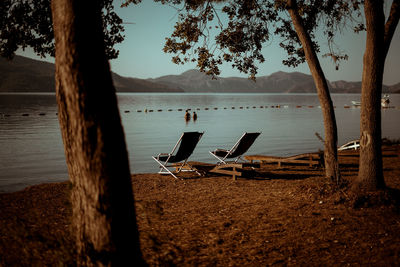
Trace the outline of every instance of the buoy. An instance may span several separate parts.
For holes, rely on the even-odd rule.
[[[240,109],[243,109],[243,107],[240,107]]]
[[[162,112],[162,109],[159,109],[156,111],[161,112]]]
[[[123,111],[126,113],[127,113],[131,112],[128,110]]]
[[[142,110],[137,110],[137,112],[142,112]]]
[[[23,116],[29,116],[29,114],[25,113],[23,114],[21,115]]]
[[[168,111],[174,111],[172,109],[168,109]]]
[[[181,109],[178,109],[178,111],[182,111],[184,109],[179,108]]]
[[[218,110],[218,108],[216,107],[214,107],[214,110]]]
[[[260,106],[260,108],[264,108],[264,106]]]
[[[151,109],[147,112],[153,112],[153,110]]]
[[[43,113],[39,113],[39,116],[45,116],[47,114]]]
[[[235,107],[232,107],[232,109],[235,109]]]
[[[205,108],[205,110],[209,110],[209,108]]]

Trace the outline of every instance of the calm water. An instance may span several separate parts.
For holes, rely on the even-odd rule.
[[[261,131],[262,133],[248,153],[282,156],[315,151],[322,149],[322,145],[315,135],[315,131],[323,135],[322,115],[317,96],[308,94],[299,95],[285,94],[119,94],[119,104],[129,152],[131,171],[135,173],[154,172],[158,171],[157,165],[150,157],[161,152],[170,152],[183,131],[204,131],[205,133],[190,160],[214,162],[208,151],[218,148],[230,148],[245,131]],[[46,182],[66,181],[68,177],[57,116],[55,96],[51,94],[0,94],[0,192],[16,191],[30,185]],[[356,108],[344,108],[354,100],[360,100],[360,95],[343,94],[332,96],[334,102],[339,132],[339,144],[358,138],[360,109]],[[383,137],[400,138],[399,124],[400,120],[400,95],[391,95],[391,104],[394,108],[382,110],[382,121]],[[196,110],[198,117],[197,122],[184,123],[184,111],[189,108]]]

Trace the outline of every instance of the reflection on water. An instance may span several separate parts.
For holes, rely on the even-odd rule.
[[[157,165],[150,157],[161,152],[170,152],[183,131],[205,131],[204,135],[190,159],[207,162],[214,162],[208,151],[218,148],[230,148],[244,132],[261,131],[262,133],[250,149],[248,154],[287,155],[322,150],[322,144],[315,135],[315,131],[323,135],[322,117],[317,96],[308,94],[297,95],[287,94],[119,94],[119,104],[129,152],[131,171],[137,173],[158,171]],[[32,184],[66,180],[68,176],[57,117],[57,107],[54,95],[48,94],[0,94],[0,140],[0,192],[17,190]],[[356,108],[344,108],[354,100],[359,100],[360,95],[342,94],[332,96],[334,103],[339,132],[339,144],[358,138],[360,109]],[[382,110],[382,128],[384,137],[399,138],[399,108]],[[187,109],[197,113],[197,119],[186,122],[184,116]],[[400,96],[391,95],[391,106],[400,107]]]

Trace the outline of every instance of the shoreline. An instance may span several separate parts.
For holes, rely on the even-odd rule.
[[[369,201],[355,207],[346,186],[338,190],[322,176],[322,170],[305,166],[285,165],[278,169],[276,164],[262,168],[262,175],[251,178],[239,178],[235,181],[228,176],[214,176],[200,177],[183,174],[187,179],[179,181],[171,177],[157,174],[132,174],[132,181],[141,247],[145,261],[151,266],[171,264],[181,266],[204,265],[302,265],[396,265],[400,259],[400,214],[398,206],[378,204],[373,206]],[[70,186],[69,181],[30,186],[20,191],[0,194],[0,266],[74,264],[74,245],[70,227],[71,205],[69,200]],[[390,188],[400,190],[400,144],[385,149],[384,160],[385,181]],[[340,158],[342,176],[350,184],[357,174],[357,155],[349,154]]]

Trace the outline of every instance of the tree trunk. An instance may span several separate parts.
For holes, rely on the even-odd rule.
[[[370,191],[385,187],[382,165],[381,140],[381,99],[383,76],[385,57],[386,56],[384,42],[384,20],[383,1],[365,0],[364,7],[367,33],[366,40],[366,47],[363,60],[363,67],[361,101],[360,136],[360,160],[358,177],[355,184],[358,190],[365,190]]]
[[[112,81],[109,65],[105,55],[100,8],[98,2],[74,0],[52,0],[52,12],[56,49],[56,87],[60,124],[69,174],[72,185],[73,224],[77,240],[78,257],[77,261],[78,265],[93,266],[125,265],[130,266],[143,263],[140,251],[128,158],[123,130],[119,113],[115,91]]]
[[[333,104],[330,95],[328,85],[318,58],[309,35],[305,29],[303,22],[298,10],[296,0],[288,0],[287,5],[288,11],[290,15],[295,29],[299,39],[303,47],[308,65],[316,86],[323,116],[325,136],[324,149],[325,171],[325,175],[333,180],[338,181],[340,178],[337,154],[337,128]]]

